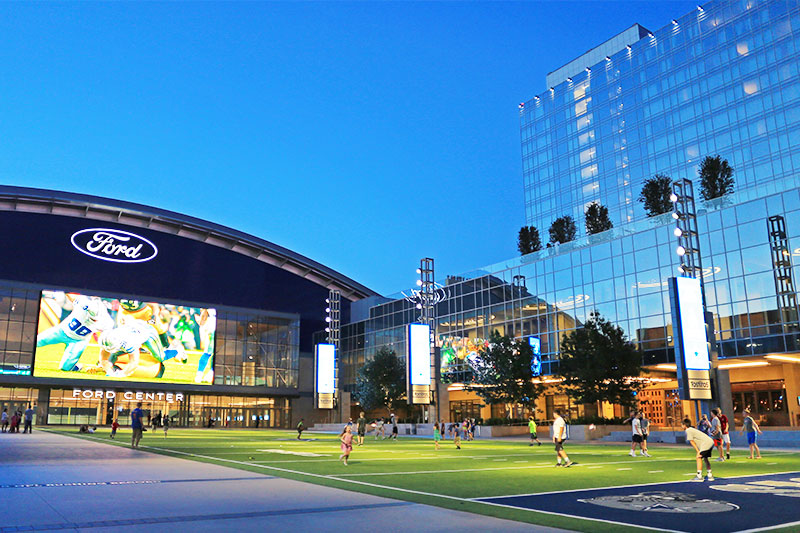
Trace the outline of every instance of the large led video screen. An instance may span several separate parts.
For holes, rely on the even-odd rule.
[[[214,377],[213,365],[216,324],[216,310],[120,298],[110,298],[57,291],[43,291],[41,295],[33,373],[36,377],[172,383],[212,384]]]

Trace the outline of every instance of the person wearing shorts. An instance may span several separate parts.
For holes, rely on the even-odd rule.
[[[435,445],[435,450],[439,450],[440,446],[441,435],[440,430],[440,426],[438,422],[434,424],[433,433],[433,437]]]
[[[632,442],[629,456],[635,457],[636,447],[638,444],[642,456],[644,456],[643,439],[641,425],[640,412],[636,411],[631,418],[632,428]]]
[[[714,441],[714,446],[719,450],[719,455],[715,460],[721,462],[725,460],[723,454],[723,442],[722,423],[719,417],[721,411],[718,407],[711,410],[712,415],[711,426],[711,436]]]
[[[761,435],[762,433],[758,425],[752,417],[749,409],[744,410],[744,417],[743,427],[739,434],[746,432],[750,452],[749,459],[761,459],[760,450],[757,444],[756,432]]]
[[[364,439],[366,431],[366,422],[365,413],[361,412],[359,417],[356,422],[357,428],[357,445],[362,446],[364,442]]]
[[[566,423],[561,414],[561,410],[555,410],[555,419],[553,425],[553,441],[557,457],[556,467],[562,467],[562,459],[565,461],[563,465],[565,467],[571,467],[574,463],[569,458],[563,447],[563,444],[566,439]]]
[[[682,423],[684,429],[686,433],[686,441],[692,445],[696,452],[697,475],[691,480],[697,482],[702,482],[704,478],[702,472],[704,463],[706,467],[708,481],[714,481],[711,466],[709,459],[711,455],[714,445],[713,439],[703,432],[693,427],[690,418],[685,418]]]
[[[730,444],[729,425],[729,421],[726,415],[722,413],[721,409],[718,409],[720,412],[719,418],[721,423],[722,429],[722,438],[726,453],[726,459],[730,459]]]

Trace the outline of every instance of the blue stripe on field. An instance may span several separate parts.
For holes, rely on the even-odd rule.
[[[299,509],[292,509],[254,512],[242,512],[206,515],[173,516],[158,518],[128,519],[35,525],[0,527],[0,533],[8,533],[24,531],[39,531],[122,526],[130,525],[159,524],[182,522],[195,522],[263,517],[351,511],[364,510],[416,505],[410,502],[390,502],[385,503]]]
[[[225,481],[239,481],[254,480],[277,479],[273,476],[265,476],[253,477],[248,477],[217,478],[199,479],[179,479],[157,480],[105,481],[67,482],[45,483],[5,484],[0,484],[0,489],[17,488],[44,488],[77,487],[112,486],[146,485],[155,484],[178,483],[206,482]]]
[[[775,527],[800,521],[800,506],[796,503],[800,488],[787,488],[785,496],[780,494],[780,483],[790,482],[792,487],[800,483],[791,480],[800,479],[800,472],[779,474],[759,475],[726,479],[718,477],[714,482],[680,482],[601,489],[578,490],[547,494],[481,498],[476,501],[506,505],[523,509],[547,511],[582,518],[607,520],[627,524],[694,533],[726,533],[758,528]],[[728,511],[707,513],[667,512],[654,506],[652,510],[621,509],[592,504],[589,500],[602,497],[618,496],[626,499],[656,492],[680,493],[694,500],[712,500],[735,504]],[[715,490],[714,486],[734,485],[748,487],[748,483],[762,486],[770,481],[777,482],[774,489],[762,493],[756,492]],[[723,470],[724,466],[715,465],[715,471]]]

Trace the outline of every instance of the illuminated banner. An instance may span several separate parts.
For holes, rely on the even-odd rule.
[[[541,342],[540,338],[532,336],[528,338],[529,345],[531,346],[532,352],[531,369],[533,377],[537,377],[541,375]]]
[[[317,408],[322,409],[334,409],[335,382],[335,362],[336,348],[334,344],[317,344],[315,347],[315,390],[317,398]]]
[[[430,325],[412,323],[407,326],[406,337],[406,345],[407,355],[406,360],[408,385],[407,390],[409,404],[430,404],[431,366],[431,348]]]
[[[675,356],[679,383],[682,393],[682,399],[711,399],[710,358],[708,340],[702,300],[701,288],[699,279],[684,277],[670,278],[670,289],[675,347]]]
[[[41,295],[33,372],[36,377],[94,380],[200,384],[211,385],[214,380],[213,359],[215,346],[216,310],[119,298],[110,298],[45,290]]]

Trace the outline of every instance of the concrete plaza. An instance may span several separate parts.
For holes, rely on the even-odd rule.
[[[346,491],[225,467],[78,439],[37,430],[32,434],[0,434],[0,499],[3,511],[0,520],[0,532],[49,530],[64,531],[238,531],[340,531],[353,528],[363,531],[400,532],[477,531],[530,531],[553,532],[558,530],[473,514]]]

